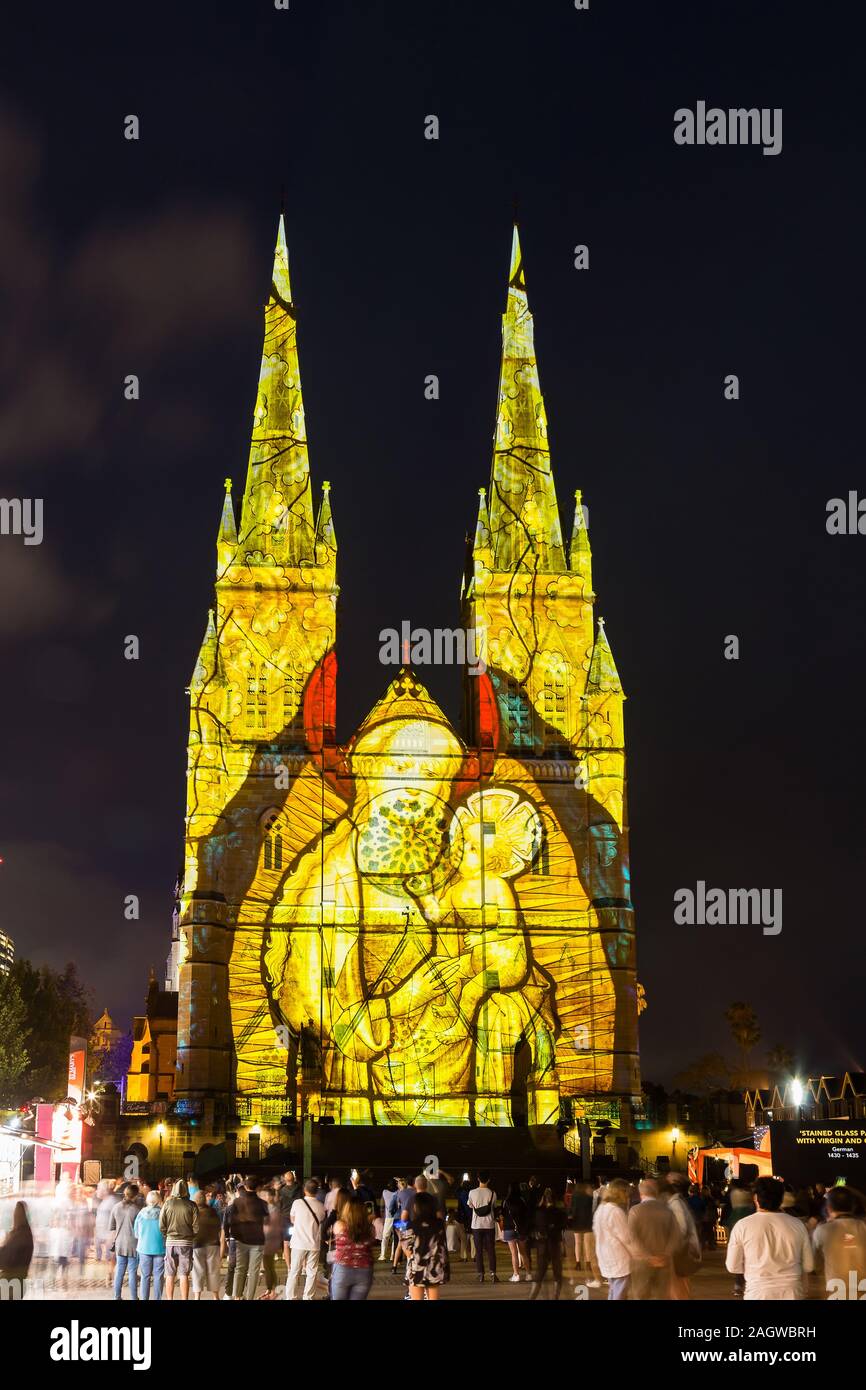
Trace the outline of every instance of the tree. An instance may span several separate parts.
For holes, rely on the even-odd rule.
[[[13,963],[10,977],[16,981],[24,1006],[29,1064],[20,1081],[28,1099],[39,1095],[49,1101],[62,1099],[67,1095],[69,1042],[72,1035],[88,1038],[92,1029],[90,1000],[73,964],[69,962],[61,973],[46,966],[37,967],[24,958]]]
[[[710,1054],[702,1056],[673,1078],[675,1086],[684,1091],[705,1097],[715,1091],[731,1089],[732,1070],[728,1062],[719,1054]]]
[[[767,1060],[770,1070],[775,1073],[792,1073],[794,1069],[794,1054],[788,1048],[781,1044],[777,1044],[767,1052]]]
[[[21,1080],[28,1068],[29,1056],[26,1046],[26,1036],[27,1012],[17,979],[12,974],[0,979],[0,1105],[12,1107],[21,1103]]]
[[[731,1004],[725,1013],[725,1018],[730,1027],[733,1038],[740,1050],[743,1070],[743,1082],[745,1082],[750,1054],[761,1038],[761,1031],[754,1008],[741,1000]]]
[[[128,1030],[124,1035],[117,1039],[108,1047],[93,1054],[91,1061],[93,1078],[102,1082],[114,1084],[119,1090],[123,1079],[129,1071],[131,1061],[133,1042],[132,1030]]]

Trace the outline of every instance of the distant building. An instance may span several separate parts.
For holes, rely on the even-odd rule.
[[[811,1076],[802,1083],[793,1077],[770,1087],[747,1089],[744,1095],[747,1124],[751,1126],[761,1126],[772,1121],[799,1119],[806,1121],[866,1119],[866,1072],[846,1071],[840,1074]]]
[[[133,1043],[130,1067],[127,1077],[125,1103],[137,1106],[158,1101],[172,1101],[174,1097],[177,1051],[178,994],[159,989],[156,979],[152,977],[149,985],[145,1013],[133,1019]]]
[[[115,1027],[107,1007],[94,1025],[89,1042],[91,1055],[107,1052],[122,1036],[122,1030]]]
[[[4,976],[9,974],[14,962],[14,946],[13,939],[0,929],[0,976]]]

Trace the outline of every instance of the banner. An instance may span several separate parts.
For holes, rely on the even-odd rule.
[[[773,1172],[797,1188],[819,1181],[832,1186],[841,1178],[861,1191],[866,1192],[866,1120],[804,1121],[771,1121],[770,1129]]]
[[[79,1104],[83,1101],[84,1095],[87,1051],[87,1043],[85,1038],[72,1036],[70,1043],[67,1096],[74,1099]]]

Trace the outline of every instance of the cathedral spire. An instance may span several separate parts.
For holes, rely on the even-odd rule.
[[[587,513],[582,503],[582,493],[579,488],[575,493],[575,514],[569,555],[570,569],[584,579],[584,591],[587,595],[592,592],[592,558],[587,525]]]
[[[599,616],[597,636],[593,648],[586,683],[585,695],[591,695],[615,693],[622,694],[622,687],[606,632],[603,618]]]
[[[330,482],[322,481],[323,493],[316,525],[316,531],[315,535],[317,564],[325,566],[335,556],[337,545],[330,499]]]
[[[548,443],[546,413],[539,383],[534,344],[533,319],[529,310],[518,229],[514,225],[506,309],[503,319],[503,340],[498,411],[494,446],[489,520],[495,570],[503,571],[523,569],[551,572],[565,571],[566,565]]]
[[[225,479],[225,494],[217,540],[218,570],[221,573],[233,562],[237,546],[237,530],[232,499],[232,479]]]
[[[188,689],[196,699],[206,687],[222,684],[224,678],[216,626],[214,609],[209,609],[205,634]]]
[[[314,525],[305,422],[297,349],[296,314],[290,283],[284,219],[281,213],[274,256],[271,288],[265,311],[264,342],[241,522],[240,548],[249,563],[295,567],[314,562]]]
[[[482,488],[479,491],[479,508],[475,534],[474,551],[476,558],[481,558],[490,546],[490,522],[487,503],[486,489]]]

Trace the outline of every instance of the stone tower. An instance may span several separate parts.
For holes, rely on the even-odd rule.
[[[247,891],[260,858],[277,872],[285,856],[279,816],[301,767],[333,745],[335,712],[336,543],[327,481],[315,518],[298,356],[297,322],[290,281],[284,222],[281,215],[265,319],[264,341],[245,489],[237,525],[228,479],[217,541],[215,599],[190,685],[186,844],[181,919],[184,940],[179,1002],[178,1095],[193,1098],[224,1096],[235,1090],[244,1067],[256,1067],[260,1059],[244,1055],[244,1037],[254,1034],[256,1003],[246,1004],[246,983],[259,977],[261,929]]]
[[[529,779],[542,792],[546,809],[532,877],[537,929],[557,928],[565,905],[577,930],[562,958],[548,963],[577,1022],[565,1018],[556,1060],[561,1096],[640,1093],[633,916],[629,887],[622,688],[602,619],[595,622],[590,548],[586,516],[578,490],[570,547],[564,545],[552,468],[545,406],[540,387],[519,235],[515,225],[503,328],[502,360],[490,487],[481,490],[478,520],[463,585],[463,620],[486,655],[487,681],[467,675],[465,706],[468,742],[480,747],[492,776]],[[555,847],[565,850],[561,831],[577,854],[582,896],[579,901],[565,884]],[[613,983],[612,997],[589,999],[604,964]],[[600,942],[605,961],[594,958]]]

